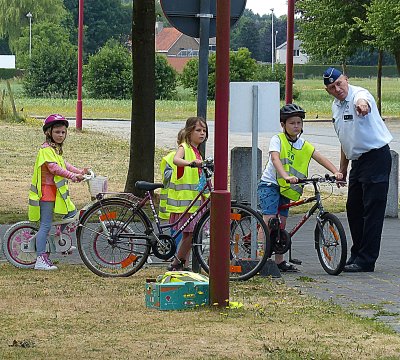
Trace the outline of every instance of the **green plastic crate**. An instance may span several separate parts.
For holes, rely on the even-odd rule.
[[[188,281],[184,282],[178,282],[162,283],[152,282],[146,283],[145,297],[146,307],[161,310],[180,310],[189,309],[210,304],[209,303],[209,282],[197,282]]]

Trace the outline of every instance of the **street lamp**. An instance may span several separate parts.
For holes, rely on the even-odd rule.
[[[29,56],[31,59],[32,45],[32,16],[33,16],[31,12],[28,12],[25,16],[29,18]]]
[[[274,10],[273,8],[269,9],[271,10],[271,56],[272,72],[274,69]]]

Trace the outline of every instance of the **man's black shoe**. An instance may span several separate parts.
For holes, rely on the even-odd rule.
[[[344,270],[342,271],[347,272],[372,272],[375,270],[372,268],[364,268],[359,265],[355,263],[353,263],[349,265],[345,265]]]
[[[346,265],[350,265],[354,263],[355,259],[355,257],[351,256],[350,256],[346,263]]]

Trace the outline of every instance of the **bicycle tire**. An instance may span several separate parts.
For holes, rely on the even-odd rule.
[[[259,272],[264,265],[271,252],[271,247],[268,230],[266,225],[262,218],[258,213],[248,206],[236,203],[231,203],[230,236],[230,280],[248,280]],[[203,215],[196,226],[193,237],[193,250],[203,270],[208,274],[209,270],[210,242],[210,210],[208,209]],[[252,246],[252,232],[256,231],[257,235],[254,239],[257,243]],[[257,249],[253,248],[256,244]]]
[[[8,261],[10,263],[16,267],[20,268],[29,269],[34,267],[36,260],[36,252],[35,247],[30,251],[24,251],[22,247],[28,247],[30,240],[38,231],[38,227],[29,221],[22,221],[13,225],[6,231],[2,245],[2,250],[4,255]]]
[[[134,204],[128,200],[119,198],[109,198],[97,202],[90,207],[83,215],[77,230],[77,243],[79,252],[83,262],[92,272],[101,277],[125,277],[130,276],[140,270],[146,262],[151,248],[146,236],[151,233],[151,225],[150,221],[143,211],[135,208]]]
[[[319,260],[324,270],[331,275],[338,275],[342,272],[346,262],[347,254],[347,241],[345,232],[341,221],[334,215],[330,213],[326,213],[322,215],[321,227],[317,223],[315,230],[315,245],[318,255]]]

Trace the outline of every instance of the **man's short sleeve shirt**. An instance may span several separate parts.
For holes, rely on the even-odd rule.
[[[373,149],[377,149],[382,147],[389,143],[393,138],[386,126],[380,115],[373,97],[366,89],[359,87],[349,85],[349,91],[345,100],[341,101],[335,99],[332,105],[333,121],[334,127],[340,141],[343,150],[348,160],[356,160],[363,154]],[[355,105],[358,99],[364,99],[368,102],[370,109],[369,114],[362,116],[357,114]]]

